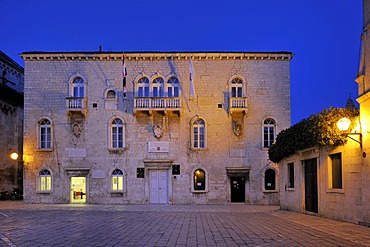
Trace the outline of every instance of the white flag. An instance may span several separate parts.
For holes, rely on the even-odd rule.
[[[196,94],[194,84],[194,77],[195,75],[194,68],[193,66],[191,56],[189,60],[189,66],[190,76],[189,80],[190,78],[190,97],[196,97]]]

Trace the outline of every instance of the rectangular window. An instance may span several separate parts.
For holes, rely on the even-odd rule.
[[[113,176],[112,179],[112,190],[123,190],[123,176]]]
[[[332,178],[332,182],[331,184],[332,188],[337,189],[342,189],[342,166],[341,157],[341,153],[336,154],[330,155],[331,160],[331,164],[332,172],[331,171]]]
[[[294,188],[294,163],[289,163],[287,164],[288,172],[288,188]]]
[[[41,127],[40,130],[40,148],[45,149],[51,148],[51,128],[49,127]]]
[[[51,176],[41,176],[41,182],[40,180],[41,184],[40,189],[42,191],[46,191],[51,190]]]

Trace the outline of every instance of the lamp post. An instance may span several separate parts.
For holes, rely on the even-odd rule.
[[[337,126],[340,131],[347,137],[360,144],[361,149],[362,147],[362,134],[360,133],[352,133],[348,132],[349,127],[351,123],[350,119],[343,117],[345,118],[341,118],[337,123]],[[357,135],[359,136],[359,140],[355,139],[348,135]]]

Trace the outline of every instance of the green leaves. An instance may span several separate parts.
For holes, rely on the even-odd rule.
[[[339,146],[345,144],[347,138],[341,134],[336,125],[339,119],[346,117],[352,121],[350,128],[351,130],[354,126],[356,121],[354,121],[359,114],[358,109],[340,108],[331,108],[324,110],[317,115],[313,115],[282,131],[278,135],[274,144],[270,146],[268,152],[270,161],[277,162],[286,157],[294,154],[298,151],[312,147],[329,146]]]

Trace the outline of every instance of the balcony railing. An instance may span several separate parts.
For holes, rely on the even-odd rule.
[[[86,115],[87,109],[87,102],[86,98],[82,97],[67,97],[66,100],[66,106],[68,113],[76,112],[80,112],[84,115]]]
[[[245,97],[230,97],[229,100],[229,108],[230,114],[234,113],[235,112],[241,112],[245,115],[247,113],[248,107],[247,102],[247,98]]]
[[[164,111],[165,113],[169,111],[180,111],[182,107],[181,104],[181,98],[170,97],[166,98],[150,97],[138,97],[134,99],[134,110],[135,112],[140,111],[147,111],[150,113],[153,111]]]

